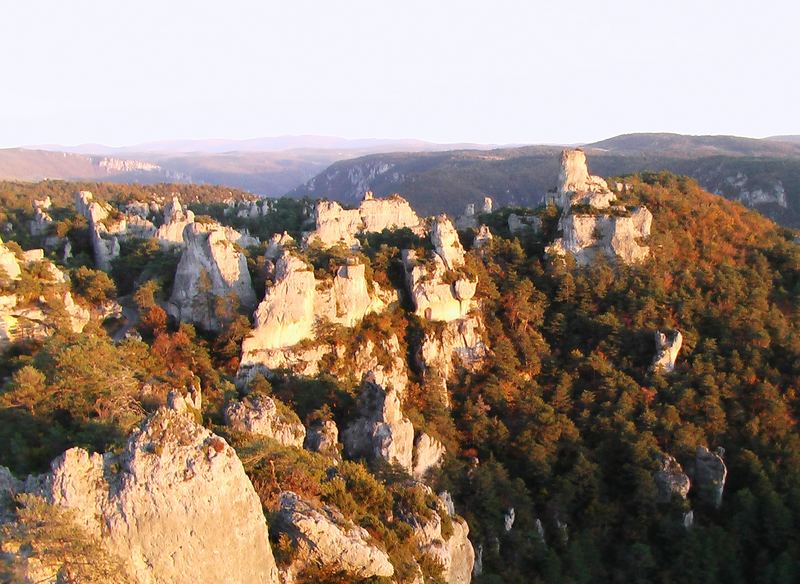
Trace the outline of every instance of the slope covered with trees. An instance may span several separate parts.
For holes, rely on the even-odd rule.
[[[586,267],[544,254],[557,229],[553,210],[540,209],[544,229],[509,233],[506,209],[478,217],[495,235],[485,246],[468,250],[465,270],[478,277],[477,297],[490,353],[482,368],[449,379],[448,406],[414,364],[413,346],[432,326],[409,312],[406,298],[387,312],[366,318],[353,330],[320,331],[356,346],[382,334],[396,333],[411,376],[403,407],[412,422],[447,445],[448,459],[431,480],[436,492],[449,490],[482,561],[477,582],[796,582],[800,576],[800,432],[800,248],[792,233],[744,207],[703,191],[693,180],[661,172],[624,177],[623,205],[645,204],[654,215],[649,259],[632,267],[600,259]],[[440,581],[441,569],[414,548],[412,532],[399,516],[431,513],[427,492],[414,487],[401,469],[359,460],[346,461],[336,470],[317,454],[239,435],[222,427],[224,405],[243,391],[234,384],[242,340],[252,327],[247,314],[225,313],[219,335],[171,322],[159,303],[169,292],[168,281],[132,281],[127,270],[112,270],[113,283],[85,267],[73,266],[72,291],[88,305],[136,285],[140,337],[114,342],[100,324],[90,324],[80,336],[62,331],[48,339],[14,347],[2,357],[5,382],[0,393],[0,463],[19,475],[43,470],[55,455],[76,444],[99,452],[119,447],[132,426],[165,401],[170,388],[202,387],[202,423],[226,435],[239,454],[267,513],[276,512],[277,493],[288,488],[314,501],[335,506],[386,549],[401,581],[412,581],[416,564],[431,582]],[[310,379],[284,371],[269,380],[257,375],[245,390],[275,397],[286,417],[307,423],[332,418],[341,426],[356,414],[357,384],[331,375],[346,364],[351,351]],[[665,455],[673,456],[691,476],[697,447],[723,448],[728,477],[719,509],[693,488],[686,499],[660,500],[655,477]],[[412,232],[386,232],[363,238],[359,261],[367,261],[372,280],[402,288],[401,248],[423,246]],[[655,330],[679,329],[685,339],[674,372],[652,372]],[[279,207],[285,226],[264,216],[264,233],[301,229],[302,205],[290,201]],[[260,248],[245,250],[254,280],[270,285]],[[301,582],[343,582],[356,580],[324,568],[302,574]],[[272,541],[279,562],[290,562],[294,552],[285,538]],[[340,249],[308,258],[322,275]],[[201,207],[225,219],[221,206]],[[691,508],[695,522],[687,529],[684,516]],[[473,234],[460,234],[467,245]],[[514,510],[512,526],[504,519]]]

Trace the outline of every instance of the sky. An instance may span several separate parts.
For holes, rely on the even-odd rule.
[[[424,0],[281,0],[156,0],[0,0],[0,146],[97,143],[119,146],[164,139],[243,138],[292,134],[425,139],[438,142],[527,143],[579,143],[631,132],[662,131],[696,134],[730,134],[756,137],[800,133],[800,36],[796,31],[800,8],[796,1],[635,0]]]

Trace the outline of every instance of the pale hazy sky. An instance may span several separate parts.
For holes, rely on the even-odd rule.
[[[800,132],[800,10],[796,1],[535,0],[316,1],[152,0],[0,0],[0,146],[43,143],[75,144],[89,142],[121,145],[168,138],[241,138],[287,134],[319,134],[352,137],[413,137],[443,142],[466,141],[501,143],[581,142],[633,131],[663,131],[761,136]]]

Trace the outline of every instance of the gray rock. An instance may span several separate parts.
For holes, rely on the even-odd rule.
[[[250,395],[239,401],[232,401],[225,407],[224,416],[226,425],[235,431],[256,434],[271,438],[283,445],[302,448],[306,437],[306,432],[304,427],[297,416],[286,407],[280,408],[272,398],[261,395]]]
[[[666,503],[670,501],[673,496],[677,496],[685,500],[691,486],[689,478],[683,471],[681,465],[671,456],[664,456],[662,460],[662,465],[660,470],[655,473],[654,478],[658,491],[658,498],[659,502]]]
[[[701,497],[706,501],[719,508],[722,502],[722,498],[727,475],[727,468],[722,458],[724,454],[724,449],[718,448],[716,452],[710,452],[705,446],[698,446],[696,453],[694,481]]]

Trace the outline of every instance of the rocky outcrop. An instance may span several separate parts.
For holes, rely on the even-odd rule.
[[[334,509],[326,505],[316,508],[292,492],[286,491],[280,494],[280,509],[275,526],[278,533],[285,534],[291,538],[298,557],[305,563],[336,567],[357,578],[390,577],[394,574],[394,569],[387,554],[370,541],[368,531],[345,520],[343,516]],[[301,570],[303,566],[293,566],[297,571]]]
[[[434,246],[432,258],[427,262],[417,257],[415,250],[403,250],[402,257],[406,272],[407,286],[417,315],[428,320],[448,322],[465,317],[472,307],[472,300],[478,282],[457,271],[464,266],[465,253],[454,227],[446,216],[441,215],[434,220],[431,229],[431,240]]]
[[[589,174],[585,154],[582,149],[562,150],[561,165],[558,179],[556,203],[560,209],[567,210],[576,205],[587,205],[599,209],[608,208],[617,197],[610,191],[605,180]]]
[[[16,256],[16,254],[7,247],[4,242],[0,238],[0,275],[3,275],[10,280],[18,280],[21,276],[21,269],[19,261]]]
[[[474,239],[473,244],[474,249],[480,249],[486,246],[494,238],[488,226],[486,225],[480,225]]]
[[[227,237],[224,229],[216,224],[189,223],[184,232],[185,245],[176,273],[172,294],[169,301],[169,312],[180,321],[195,323],[208,330],[219,330],[221,326],[215,304],[220,301],[229,303],[233,294],[242,307],[251,308],[257,303],[247,265],[246,258]]]
[[[316,242],[323,247],[329,247],[340,244],[350,248],[360,247],[356,237],[359,233],[380,232],[386,229],[392,230],[403,228],[409,228],[418,233],[422,232],[421,221],[405,199],[396,195],[383,199],[375,199],[368,193],[357,209],[343,209],[338,203],[329,201],[319,201],[314,210],[315,229],[305,234],[304,241],[307,246]]]
[[[483,339],[482,332],[482,324],[478,315],[465,318],[450,322],[438,332],[431,331],[425,335],[417,356],[418,364],[426,372],[430,370],[436,372],[443,379],[448,379],[456,370],[456,365],[471,371],[478,369],[484,362],[488,354],[488,348]],[[457,358],[457,364],[453,361]]]
[[[37,271],[42,275],[46,275],[47,279],[42,281],[44,293],[31,302],[25,302],[23,298],[13,294],[0,295],[0,350],[5,350],[12,344],[23,339],[42,339],[48,337],[58,328],[67,327],[75,333],[81,333],[92,317],[89,310],[75,303],[71,293],[65,285],[67,281],[66,275],[54,265],[42,257],[41,250],[30,250],[24,254],[28,258],[24,269],[29,269],[30,264],[44,262],[44,269]],[[16,265],[22,274],[19,262]]]
[[[542,221],[539,216],[531,215],[526,215],[522,216],[512,213],[508,217],[508,225],[511,235],[527,231],[534,233],[539,233],[542,228]]]
[[[661,468],[655,473],[654,478],[658,491],[658,501],[662,503],[668,503],[675,496],[685,500],[690,489],[691,485],[690,479],[683,471],[681,466],[674,457],[666,455],[662,458]]]
[[[48,211],[52,206],[52,201],[48,195],[44,200],[33,200],[32,204],[33,210],[33,219],[29,221],[28,225],[30,234],[34,236],[41,236],[47,233],[54,222]]]
[[[366,378],[362,385],[359,398],[359,417],[348,426],[343,433],[343,440],[346,457],[353,458],[382,459],[392,464],[396,464],[408,472],[412,471],[413,459],[414,428],[409,419],[402,414],[400,400],[395,389],[386,389],[375,383],[373,378]]]
[[[278,259],[283,253],[287,249],[295,244],[294,239],[285,231],[280,234],[277,233],[272,236],[268,242],[264,255],[267,260],[274,261]]]
[[[71,448],[53,462],[51,473],[27,480],[25,490],[44,496],[50,503],[72,510],[77,522],[90,533],[98,537],[111,553],[120,558],[137,582],[194,583],[235,582],[277,584],[277,571],[268,539],[267,527],[259,500],[235,452],[223,439],[195,423],[191,416],[163,407],[148,419],[131,436],[121,454],[92,454],[80,448]]]
[[[469,530],[467,523],[463,518],[449,514],[443,503],[437,499],[436,509],[432,511],[428,519],[412,518],[407,519],[414,529],[417,543],[419,550],[429,555],[443,567],[442,578],[449,584],[468,584],[472,578],[475,561],[475,552],[471,543],[468,538]],[[442,533],[443,517],[452,525],[452,533],[446,538]],[[431,494],[430,488],[423,487]]]
[[[694,475],[694,482],[701,498],[715,507],[719,508],[722,502],[722,498],[727,475],[727,468],[723,460],[724,450],[718,447],[716,452],[710,452],[705,446],[698,446],[696,453]]]
[[[338,436],[339,434],[337,424],[332,420],[325,420],[311,426],[308,430],[305,438],[304,447],[308,450],[338,459],[341,455],[339,447]]]
[[[224,410],[224,417],[226,425],[234,431],[255,434],[271,438],[283,445],[301,448],[306,437],[306,431],[298,417],[283,404],[278,405],[271,397],[260,395],[252,395],[240,400],[235,400],[228,403]]]
[[[91,192],[87,191],[81,191],[75,195],[74,203],[77,211],[87,219],[95,263],[98,268],[105,271],[111,270],[111,261],[120,255],[120,242],[132,237],[139,238],[148,238],[153,236],[156,230],[152,223],[135,214],[131,215],[124,214],[116,210],[107,203],[95,201]]]
[[[584,153],[580,150],[565,150],[562,154],[562,164],[559,176],[559,184],[555,199],[556,204],[562,211],[558,226],[562,236],[546,249],[550,255],[573,254],[580,265],[589,264],[600,253],[612,260],[630,264],[641,262],[649,255],[649,247],[641,245],[640,240],[649,236],[652,222],[652,214],[644,207],[629,209],[622,206],[611,206],[617,198],[603,179],[589,175]]]
[[[463,214],[456,219],[456,227],[460,230],[476,229],[478,224],[475,209],[475,205],[472,203],[466,205],[465,209]]]
[[[429,473],[433,470],[440,467],[446,453],[444,445],[436,439],[425,433],[420,433],[416,438],[414,442],[413,463],[412,476],[419,480],[426,478]]]
[[[180,245],[184,244],[184,230],[189,224],[194,222],[195,216],[191,210],[184,209],[177,196],[173,196],[171,200],[164,206],[163,215],[163,222],[156,232],[155,236],[163,246]]]
[[[313,340],[315,323],[321,321],[352,327],[370,313],[383,311],[396,297],[393,292],[383,292],[376,283],[367,282],[364,264],[350,263],[338,268],[332,281],[317,281],[310,265],[290,251],[285,251],[276,262],[274,283],[266,291],[265,297],[255,312],[256,324],[252,334],[243,341],[241,367],[246,370],[260,365],[268,369],[280,368],[287,365],[291,354],[285,350],[305,340]]]
[[[655,331],[656,354],[651,368],[656,371],[662,371],[668,373],[674,370],[676,359],[682,345],[682,335],[678,330],[665,333],[659,331]]]

